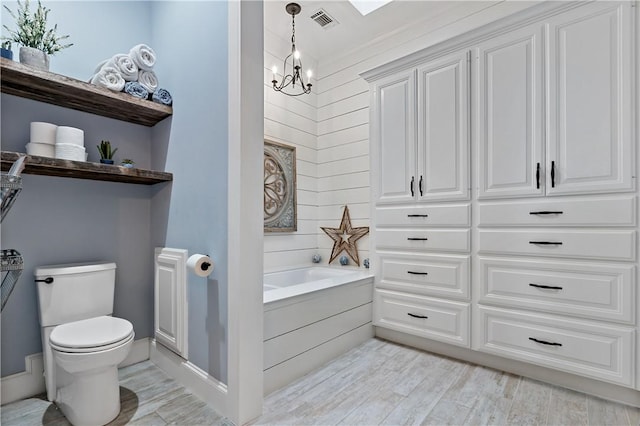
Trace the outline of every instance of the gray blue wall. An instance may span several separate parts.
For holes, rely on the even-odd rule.
[[[216,262],[216,270],[209,280],[189,275],[190,330],[189,334],[190,360],[216,377],[226,381],[226,234],[227,52],[226,48],[227,12],[225,2],[150,2],[57,1],[42,3],[52,9],[50,19],[75,45],[51,58],[51,71],[87,81],[99,61],[139,43],[147,43],[156,50],[158,61],[155,69],[161,85],[171,91],[175,99],[174,116],[150,128],[48,105],[3,94],[0,105],[2,150],[22,151],[29,138],[29,121],[43,121],[83,128],[90,161],[97,161],[96,143],[106,138],[119,148],[116,158],[132,157],[140,167],[174,172],[174,183],[149,186],[25,175],[23,192],[2,225],[2,248],[17,248],[25,257],[25,270],[1,317],[1,373],[3,377],[24,370],[24,356],[41,351],[36,291],[32,276],[37,265],[106,259],[115,261],[118,265],[114,314],[133,322],[137,338],[152,336],[153,327],[153,248],[160,245],[210,254]],[[4,12],[1,23],[12,26],[13,20]],[[15,10],[16,2],[1,2]]]

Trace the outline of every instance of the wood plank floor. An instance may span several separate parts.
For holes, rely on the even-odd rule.
[[[533,425],[640,425],[640,409],[611,402],[562,388],[377,339],[372,339],[290,385],[267,396],[264,405],[264,414],[251,424],[256,425]]]
[[[223,418],[211,407],[200,400],[148,360],[119,370],[121,406],[121,413],[109,426],[130,425],[209,425],[233,426],[231,422]],[[0,408],[0,425],[5,426],[18,426],[45,425],[66,426],[70,424],[54,404],[46,400],[46,396],[43,394],[35,397],[5,405]]]
[[[264,415],[250,423],[254,425],[396,425],[416,424],[437,425],[640,425],[640,409],[615,403],[510,374],[432,354],[378,339],[372,339],[290,385],[265,397]],[[230,423],[151,363],[147,361],[120,370],[122,413],[109,425],[163,425],[172,424],[186,426],[213,425],[229,426]],[[3,426],[20,425],[69,425],[55,405],[47,402],[43,395],[0,407],[0,422]]]

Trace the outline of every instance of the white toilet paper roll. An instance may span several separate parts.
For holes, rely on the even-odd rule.
[[[56,133],[56,139],[55,137],[56,144],[61,143],[78,145],[84,147],[84,131],[80,129],[72,127],[64,126],[58,126]]]
[[[30,122],[30,142],[34,143],[55,144],[56,139],[56,135],[57,125],[45,122]]]
[[[197,275],[201,277],[205,277],[211,274],[214,268],[214,264],[212,260],[207,255],[199,254],[193,254],[188,258],[187,263],[187,267],[193,271]]]

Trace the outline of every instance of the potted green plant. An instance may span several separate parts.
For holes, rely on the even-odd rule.
[[[13,53],[11,49],[11,41],[7,40],[7,41],[2,42],[0,49],[0,56],[8,59],[11,60],[13,59]]]
[[[135,162],[131,159],[126,158],[121,161],[122,166],[128,168],[132,168],[135,166]]]
[[[102,140],[100,144],[96,146],[100,155],[100,162],[106,164],[114,164],[113,157],[118,148],[112,149],[110,141],[106,140]]]
[[[52,55],[61,50],[71,46],[74,44],[61,44],[61,41],[69,38],[69,35],[57,36],[57,23],[51,28],[47,29],[47,21],[50,10],[42,5],[39,0],[37,10],[32,14],[30,10],[29,0],[25,0],[24,3],[18,0],[18,9],[16,14],[4,4],[4,7],[16,21],[17,30],[13,30],[5,25],[2,26],[9,32],[9,37],[2,37],[2,40],[12,41],[20,45],[19,57],[21,62],[45,70],[49,70],[49,55]]]

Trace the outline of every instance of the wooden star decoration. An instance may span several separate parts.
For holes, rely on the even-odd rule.
[[[321,228],[334,242],[334,243],[329,263],[333,262],[342,251],[346,251],[347,255],[360,267],[360,263],[356,243],[360,239],[369,233],[369,227],[352,227],[348,206],[345,206],[341,222],[339,228],[335,228],[321,227]]]

